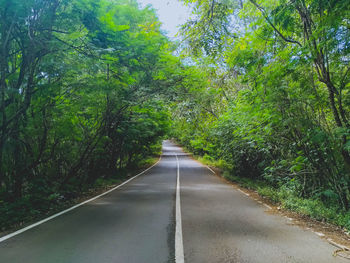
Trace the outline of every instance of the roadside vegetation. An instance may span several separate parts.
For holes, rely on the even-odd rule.
[[[162,140],[168,133],[172,120],[170,105],[177,104],[179,92],[190,87],[198,75],[197,66],[186,64],[178,54],[178,43],[170,41],[162,30],[154,9],[149,6],[142,9],[136,0],[5,0],[0,3],[0,231],[40,218],[72,204],[108,185],[120,182],[139,168],[143,167],[160,154]]]
[[[133,168],[142,166],[143,160],[159,155],[161,139],[165,136],[174,137],[196,155],[224,170],[224,177],[254,189],[285,207],[350,229],[350,56],[350,6],[347,0],[242,1],[232,0],[182,0],[193,7],[193,17],[181,28],[182,42],[171,42],[160,29],[160,23],[152,7],[140,8],[136,0],[0,0],[0,229],[35,218],[68,204],[90,189],[120,182]]]
[[[306,198],[301,196],[287,185],[281,185],[279,188],[272,185],[267,181],[263,179],[248,178],[243,176],[236,176],[222,165],[222,162],[217,162],[209,161],[200,157],[196,157],[202,162],[210,166],[222,169],[222,174],[219,175],[231,182],[233,182],[244,188],[256,191],[261,197],[265,198],[279,209],[292,211],[304,216],[323,222],[331,223],[342,228],[348,233],[350,228],[350,212],[339,208],[339,204],[334,203],[330,204],[319,198],[312,197]]]
[[[160,24],[153,10],[149,8],[140,9],[136,1],[48,0],[0,1],[0,191],[0,230],[47,213],[70,202],[92,188],[122,180],[130,169],[141,166],[144,159],[160,153],[160,141],[170,125],[169,114],[158,97],[169,84],[161,79],[169,64],[164,62],[172,58],[172,44],[160,31]]]
[[[350,6],[348,1],[316,0],[304,1],[284,1],[184,0],[195,7],[195,15],[181,30],[186,42],[186,53],[198,67],[198,78],[191,88],[181,93],[181,101],[173,107],[172,136],[196,155],[201,156],[206,161],[224,169],[226,178],[257,190],[260,194],[280,203],[283,207],[303,213],[320,220],[325,220],[350,229],[350,127],[349,123],[350,97],[350,56]]]

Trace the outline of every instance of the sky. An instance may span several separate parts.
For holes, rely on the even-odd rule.
[[[144,7],[150,4],[156,9],[159,19],[163,23],[162,28],[163,30],[167,31],[169,37],[174,39],[176,34],[178,31],[178,26],[185,23],[190,16],[190,8],[186,6],[181,2],[177,0],[138,0],[142,7]]]

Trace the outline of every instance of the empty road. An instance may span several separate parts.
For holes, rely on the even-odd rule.
[[[218,178],[206,167],[193,160],[178,147],[166,140],[163,144],[163,154],[160,162],[148,171],[115,190],[99,198],[33,228],[0,242],[0,263],[161,263],[172,262],[183,263],[224,263],[228,262],[241,263],[281,263],[285,262],[326,263],[348,262],[348,260],[331,256],[336,248],[321,239],[314,233],[289,224],[286,218],[266,213],[267,208],[246,196]]]

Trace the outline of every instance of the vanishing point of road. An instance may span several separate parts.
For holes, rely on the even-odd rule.
[[[162,159],[153,167],[120,187],[98,198],[18,234],[0,239],[0,263],[165,263],[170,262],[185,263],[282,263],[287,262],[310,263],[327,263],[348,262],[348,260],[331,255],[337,249],[310,231],[288,224],[288,219],[267,213],[268,208],[240,192],[216,176],[206,167],[193,160],[179,147],[169,141],[164,141]]]

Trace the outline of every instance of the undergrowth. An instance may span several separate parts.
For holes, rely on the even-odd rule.
[[[45,191],[45,187],[42,187],[42,191],[36,191],[31,194],[27,194],[15,202],[5,202],[0,197],[0,231],[7,231],[16,229],[28,224],[31,222],[39,220],[65,209],[73,205],[98,194],[113,186],[121,183],[141,170],[154,164],[158,159],[158,157],[150,157],[141,160],[131,168],[125,168],[121,169],[109,177],[99,178],[89,184],[82,187],[75,186],[70,189],[69,195],[59,192]],[[156,154],[160,153],[159,149]]]

